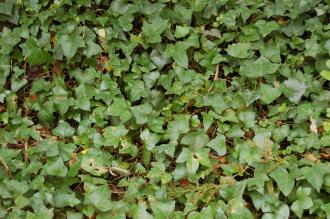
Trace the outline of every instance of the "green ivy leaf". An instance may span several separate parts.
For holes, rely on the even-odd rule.
[[[160,36],[165,30],[167,26],[168,22],[168,20],[161,19],[161,18],[157,16],[156,18],[152,19],[151,23],[150,23],[146,21],[143,22],[142,30],[144,35],[149,43],[157,43],[161,42],[161,36]]]
[[[152,150],[155,146],[161,139],[161,136],[157,134],[153,133],[150,132],[149,129],[145,129],[140,135],[142,141],[143,139],[144,143],[145,141],[146,147],[148,150]]]
[[[312,187],[316,189],[317,192],[320,192],[321,189],[324,181],[324,177],[327,172],[327,168],[329,168],[325,165],[319,164],[317,164],[312,167],[305,167],[301,169],[301,173],[302,172],[304,176],[311,185]]]
[[[149,114],[152,113],[153,110],[151,106],[147,103],[144,104],[132,107],[131,106],[131,110],[136,120],[136,123],[139,124],[143,124],[147,122],[148,120]]]
[[[321,77],[322,77],[327,80],[330,80],[330,71],[328,70],[324,70],[320,72]]]
[[[264,20],[258,20],[255,24],[255,25],[259,30],[263,37],[265,37],[270,33],[273,31],[278,30],[279,30],[279,25],[274,21],[267,22]]]
[[[175,49],[172,56],[173,56],[173,58],[178,65],[183,67],[187,69],[188,67],[188,57],[186,51],[188,49],[189,45],[187,43],[183,42],[177,42],[175,45]]]
[[[28,211],[26,217],[26,219],[52,219],[54,216],[53,209],[49,209],[45,210],[42,210],[35,213],[32,213]]]
[[[270,85],[266,84],[261,84],[260,86],[260,90],[261,98],[260,98],[265,104],[269,104],[271,103],[279,97],[282,93],[282,89],[279,87],[274,87]]]
[[[243,77],[244,76],[251,78],[262,77],[268,75],[274,74],[277,70],[279,68],[279,64],[275,64],[270,62],[269,60],[262,56],[255,61],[247,61],[242,64],[240,68],[240,73]]]
[[[245,58],[249,57],[250,44],[246,43],[235,43],[237,44],[233,44],[229,45],[227,49],[226,50],[230,56],[231,56],[242,59]]]
[[[32,39],[29,39],[22,45],[21,46],[23,50],[23,54],[27,59],[30,65],[35,65],[47,63],[51,62],[53,59],[51,55],[46,51],[45,51],[38,46],[36,41]]]
[[[308,87],[304,82],[301,82],[295,79],[289,79],[285,81],[284,82],[285,88],[283,92],[286,97],[292,102],[297,104],[300,100],[301,98],[304,94]]]
[[[311,190],[312,189],[308,188],[299,187],[297,191],[297,199],[293,203],[291,206],[291,210],[297,215],[297,217],[301,218],[303,214],[304,210],[311,208],[313,206],[313,202],[311,198],[309,196],[311,192]]]
[[[207,142],[207,146],[211,148],[217,152],[218,156],[222,156],[226,154],[227,150],[226,145],[226,140],[225,136],[221,134],[217,134],[216,138],[212,139],[208,144]]]
[[[251,128],[253,128],[255,124],[255,121],[256,113],[252,111],[243,111],[239,113],[239,120],[243,122],[244,123],[246,127]]]
[[[73,33],[65,34],[64,34],[59,37],[59,42],[63,51],[64,56],[69,60],[75,55],[78,49],[78,48],[85,47],[85,44],[82,37],[79,29],[77,29],[72,32]]]
[[[133,219],[139,219],[143,218],[144,219],[151,219],[155,218],[146,210],[146,203],[144,202],[139,202],[139,203],[135,205],[132,207],[132,211],[131,215]]]
[[[107,186],[97,186],[94,191],[88,192],[86,193],[84,201],[85,204],[89,205],[89,204],[93,206],[99,210],[103,212],[109,211],[112,207],[112,204],[110,200],[111,198],[111,194]]]
[[[177,25],[175,31],[174,35],[176,38],[180,38],[184,37],[189,34],[190,30],[190,27],[186,26],[183,26]]]
[[[50,175],[54,176],[65,177],[68,171],[68,169],[64,164],[62,158],[58,157],[60,158],[58,158],[54,160],[49,160],[45,165],[43,168],[43,172],[44,171],[46,175]]]
[[[68,193],[62,190],[60,190],[55,194],[54,199],[55,206],[59,208],[64,208],[62,207],[68,206],[73,207],[79,204],[80,204],[80,200],[76,198],[74,193]]]
[[[129,106],[124,99],[120,98],[115,98],[113,102],[108,109],[108,111],[109,115],[116,116],[120,117],[121,121],[124,122],[128,121],[131,117],[131,113],[129,110]]]
[[[288,172],[285,168],[280,166],[281,167],[276,168],[270,175],[275,181],[276,182],[278,187],[282,193],[286,196],[288,196],[292,190],[294,186],[295,181],[294,179]]]
[[[58,122],[58,126],[53,130],[53,134],[59,136],[63,138],[72,136],[75,132],[75,129],[70,126],[70,124],[62,120],[61,120]]]
[[[203,148],[198,151],[197,151],[195,155],[197,156],[198,162],[202,165],[206,166],[207,167],[211,167],[211,162],[209,158],[210,149],[206,148]]]
[[[121,138],[125,136],[128,132],[128,130],[122,125],[118,125],[120,126],[109,126],[106,128],[105,129],[103,134],[105,138],[105,145],[108,146],[112,146],[117,147],[119,143]]]

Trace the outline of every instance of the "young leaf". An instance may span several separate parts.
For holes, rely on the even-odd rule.
[[[262,56],[253,62],[254,61],[247,61],[243,63],[240,67],[240,71],[239,73],[243,76],[250,77],[248,78],[253,78],[262,77],[267,75],[274,74],[277,70],[279,68],[279,64],[275,64],[270,62],[269,60]]]
[[[217,134],[216,138],[212,139],[208,144],[207,142],[207,146],[211,148],[217,152],[218,156],[222,156],[226,154],[227,150],[226,145],[226,140],[225,136],[219,133],[220,134]]]
[[[295,181],[294,179],[288,172],[285,168],[280,166],[281,167],[276,168],[270,175],[275,181],[276,182],[278,187],[282,193],[286,196],[288,196],[292,190],[294,186]]]
[[[70,124],[62,120],[60,120],[57,127],[53,130],[53,134],[59,136],[63,138],[72,136],[74,134],[75,130],[75,129],[70,126]]]

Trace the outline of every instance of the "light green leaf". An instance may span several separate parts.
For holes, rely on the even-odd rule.
[[[274,64],[269,61],[265,57],[261,56],[261,57],[256,60],[257,61],[247,61],[242,64],[240,68],[240,72],[239,73],[243,76],[245,76],[251,78],[262,77],[266,75],[274,74],[277,70],[279,68],[279,64]]]
[[[205,133],[200,131],[201,132],[191,132],[185,135],[184,136],[181,141],[181,144],[187,145],[195,151],[196,151],[203,147],[209,142],[209,138],[208,137]]]
[[[63,138],[72,136],[75,132],[75,129],[70,126],[70,124],[62,120],[60,120],[57,127],[53,130],[53,134],[59,136]]]
[[[223,94],[217,93],[207,96],[203,96],[201,100],[201,105],[204,106],[209,106],[213,107],[214,111],[219,114],[221,114],[224,110],[228,108],[228,106],[225,101]]]
[[[122,148],[119,150],[120,154],[128,154],[132,157],[135,157],[137,155],[138,151],[138,149],[136,145],[131,143],[131,142],[124,140],[122,140],[121,143]]]
[[[187,43],[183,42],[177,42],[175,45],[175,50],[173,54],[173,58],[178,65],[183,67],[187,69],[188,67],[188,59],[186,51],[188,49],[189,45]]]
[[[263,20],[258,20],[255,24],[255,25],[259,30],[263,37],[265,37],[270,33],[275,30],[279,30],[279,25],[274,21],[267,22]]]
[[[115,116],[119,116],[122,122],[124,122],[128,121],[131,117],[131,113],[129,110],[129,105],[124,99],[120,98],[115,98],[113,103],[109,106],[108,111],[109,115]]]
[[[282,93],[282,89],[279,87],[274,87],[270,85],[266,84],[261,84],[260,86],[260,90],[261,98],[260,98],[265,104],[269,104],[271,103],[279,97]]]
[[[152,107],[147,103],[144,104],[132,107],[131,106],[131,110],[136,120],[136,123],[139,124],[143,124],[147,122],[151,112],[153,111]]]
[[[228,219],[253,219],[254,217],[253,215],[248,208],[245,207],[244,201],[242,198],[238,197],[237,198],[230,200],[230,207],[228,210],[227,215],[229,216]]]
[[[316,36],[314,35],[309,39],[305,40],[305,50],[306,48],[305,54],[306,56],[310,56],[316,58],[319,53],[320,53],[322,49],[321,50],[321,45],[316,41],[318,40]]]
[[[327,60],[325,64],[326,64],[326,65],[330,70],[330,59],[328,60]]]
[[[23,181],[13,180],[4,180],[3,182],[10,191],[16,194],[22,194],[26,193],[29,189],[29,187],[27,183],[28,182]]]
[[[86,171],[96,176],[100,176],[103,174],[108,172],[108,168],[106,167],[106,163],[107,159],[110,159],[105,155],[107,154],[102,153],[99,151],[92,149],[90,149],[83,157],[81,163],[81,168]]]
[[[193,11],[199,12],[203,10],[206,6],[208,4],[208,0],[193,0],[189,1],[190,6],[195,10]]]
[[[82,219],[83,218],[83,214],[79,212],[77,212],[67,211],[67,219]]]
[[[276,182],[278,187],[282,193],[286,196],[288,196],[292,190],[295,182],[294,178],[291,176],[285,168],[280,166],[281,167],[276,168],[270,175],[275,181]]]
[[[186,165],[188,173],[195,174],[199,167],[199,161],[197,156],[192,153],[190,153],[186,162]]]
[[[196,154],[198,161],[201,165],[203,165],[207,167],[211,167],[211,162],[209,158],[210,149],[208,148],[204,148],[200,149],[200,150],[196,152]]]
[[[226,154],[227,151],[226,146],[226,139],[224,135],[219,133],[218,133],[216,137],[216,138],[213,139],[206,145],[211,148],[217,152],[218,156],[222,156]]]
[[[227,49],[226,50],[230,56],[232,56],[238,58],[247,58],[250,54],[249,55],[250,44],[246,43],[235,43],[237,44],[233,44],[229,45]]]
[[[284,91],[283,90],[285,96],[292,102],[297,104],[300,100],[301,98],[304,94],[308,87],[304,82],[301,82],[295,79],[289,79],[284,81],[285,88]]]
[[[161,18],[157,16],[157,17],[152,20],[151,23],[150,23],[146,21],[143,22],[142,31],[148,42],[153,43],[157,43],[161,42],[161,36],[160,36],[165,30],[167,26],[168,22],[168,20],[161,19]]]
[[[311,198],[309,196],[311,192],[311,188],[307,188],[299,187],[297,191],[297,199],[293,203],[291,206],[291,210],[300,218],[302,217],[304,210],[311,208],[313,206],[313,202]]]
[[[125,136],[128,132],[128,130],[122,125],[118,125],[120,126],[109,126],[106,128],[105,129],[103,134],[105,138],[105,145],[108,146],[112,146],[117,147],[120,141],[120,138]]]
[[[167,138],[175,141],[179,138],[181,134],[185,134],[185,133],[189,132],[190,128],[189,127],[189,116],[185,115],[176,115],[174,119],[174,120],[169,122],[168,127],[166,131],[166,136]]]
[[[239,113],[239,120],[243,122],[244,123],[246,127],[250,128],[254,127],[255,123],[255,121],[256,113],[252,111],[243,111]]]
[[[160,219],[164,219],[171,218],[171,216],[174,212],[175,206],[175,201],[172,201],[168,202],[157,202],[153,204],[152,205],[152,210],[155,216],[155,218]]]
[[[183,26],[177,25],[176,28],[174,35],[176,38],[180,38],[184,37],[189,34],[190,30],[190,27],[187,26]]]
[[[191,155],[192,154],[190,149],[186,148],[183,148],[181,152],[177,158],[176,161],[178,163],[182,163],[189,159]]]
[[[323,72],[322,70],[320,74],[321,76],[322,77],[327,80],[330,80],[330,70],[323,70]]]
[[[92,205],[99,210],[103,212],[109,211],[112,207],[111,198],[111,194],[107,186],[99,186],[93,191],[85,193],[84,205],[85,204],[90,204]]]
[[[324,181],[324,177],[328,169],[328,168],[325,164],[324,166],[321,164],[317,164],[312,167],[305,167],[301,169],[301,173],[302,172],[304,176],[311,185],[312,187],[316,189],[317,192],[320,192],[321,189]]]
[[[78,29],[69,34],[65,34],[60,36],[59,38],[59,42],[63,51],[64,56],[69,60],[75,55],[78,49],[78,48],[86,46],[85,45],[82,36],[80,36],[80,32]]]
[[[87,58],[100,54],[102,52],[102,48],[96,43],[90,40],[91,41],[87,41],[86,44],[85,54]]]
[[[61,159],[60,157],[55,160],[48,160],[48,162],[44,165],[43,170],[47,175],[57,176],[61,177],[65,177],[68,171],[68,169],[64,164],[62,158]]]
[[[66,193],[65,191],[61,190],[60,190],[55,193],[54,200],[55,206],[59,208],[64,208],[62,207],[68,206],[73,207],[79,204],[80,202],[80,200],[76,198],[74,193]]]
[[[133,219],[153,219],[154,217],[149,213],[148,212],[146,209],[147,209],[145,202],[140,201],[139,203],[133,206],[131,211],[131,215]]]
[[[38,46],[36,41],[32,39],[28,39],[25,43],[21,45],[21,46],[23,50],[23,54],[27,59],[30,65],[34,65],[47,63],[53,60],[52,56],[49,53],[45,51]]]
[[[26,217],[26,219],[52,219],[54,216],[53,209],[49,209],[45,210],[42,210],[35,213],[32,213],[28,211]]]
[[[142,141],[143,140],[146,145],[146,147],[148,150],[152,150],[159,141],[160,141],[161,137],[160,135],[153,133],[150,132],[149,129],[145,129],[140,135]]]

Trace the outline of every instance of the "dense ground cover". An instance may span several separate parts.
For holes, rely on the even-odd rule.
[[[2,0],[0,7],[0,218],[48,219],[53,218],[131,218],[135,219],[196,218],[267,219],[304,218],[330,218],[330,170],[329,166],[330,144],[330,0],[131,0],[97,1],[85,0]]]

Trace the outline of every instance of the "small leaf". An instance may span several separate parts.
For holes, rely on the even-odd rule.
[[[300,100],[301,98],[304,94],[308,87],[304,82],[301,82],[295,79],[289,79],[284,81],[285,87],[284,91],[284,95],[292,102],[297,104]]]
[[[262,56],[252,63],[252,61],[248,61],[244,63],[240,66],[240,73],[243,77],[244,76],[251,78],[262,77],[266,75],[274,74],[277,70],[279,68],[279,64],[276,64],[272,63],[267,59],[264,57]]]
[[[227,151],[226,146],[226,140],[225,136],[221,134],[217,134],[216,138],[213,139],[206,145],[211,148],[217,152],[218,156],[222,156],[226,154]]]
[[[148,120],[149,115],[153,110],[151,106],[147,103],[144,104],[132,107],[131,106],[131,110],[136,120],[136,123],[139,124],[143,124],[147,122]]]
[[[61,36],[60,35],[59,42],[61,46],[65,57],[69,60],[75,55],[78,49],[78,48],[83,47],[85,46],[83,40],[84,39],[80,36],[80,32],[78,29],[69,34],[65,34]]]
[[[250,44],[246,43],[235,43],[237,44],[233,44],[229,45],[227,49],[226,50],[230,56],[232,56],[238,58],[247,58],[250,54],[249,55]]]
[[[46,174],[54,176],[65,177],[68,171],[68,169],[64,164],[62,158],[58,158],[55,160],[49,160],[43,168]]]
[[[330,59],[328,60],[327,60],[325,64],[326,64],[326,65],[330,70]]]
[[[107,186],[100,186],[95,188],[95,190],[91,192],[85,193],[85,196],[84,203],[88,205],[89,204],[93,205],[94,207],[103,212],[109,211],[112,207],[111,200],[111,194]]]
[[[240,112],[239,115],[239,120],[243,122],[244,123],[246,127],[250,128],[254,127],[255,123],[255,121],[256,113],[252,111],[243,111],[245,112]]]
[[[200,149],[200,150],[196,152],[196,154],[198,161],[201,165],[203,165],[207,167],[211,167],[211,162],[209,158],[210,149],[206,148],[204,148]]]
[[[119,116],[122,122],[124,122],[128,121],[131,117],[131,113],[129,110],[129,105],[124,99],[120,98],[115,98],[113,102],[109,107],[108,110],[109,115],[115,116]]]
[[[145,202],[140,201],[140,202],[132,207],[131,215],[133,219],[153,219],[153,216],[149,213],[148,213]]]
[[[297,200],[293,202],[293,203],[291,206],[292,211],[300,218],[302,217],[304,210],[311,208],[313,206],[313,202],[311,198],[309,196],[311,192],[311,188],[307,188],[299,187],[297,191]]]
[[[32,39],[28,39],[25,43],[21,45],[21,46],[23,50],[23,55],[26,56],[27,59],[30,65],[44,64],[45,63],[52,61],[53,58],[52,57],[49,53],[45,51],[38,46],[36,41]]]
[[[146,21],[143,22],[142,30],[144,35],[146,36],[148,42],[153,43],[157,43],[161,42],[161,36],[160,36],[167,26],[168,20],[161,19],[160,17],[157,17],[153,19],[151,23],[150,23]]]
[[[177,25],[176,28],[174,35],[176,38],[180,38],[184,37],[189,34],[190,30],[190,27],[185,26],[181,26]]]
[[[73,135],[75,131],[75,129],[70,126],[70,124],[62,120],[60,120],[57,127],[53,130],[53,134],[59,136],[63,138],[68,137]]]
[[[261,84],[260,86],[260,90],[261,98],[260,98],[265,104],[269,104],[271,103],[279,97],[282,93],[282,89],[279,87],[274,87],[270,85],[266,84]]]
[[[68,206],[73,207],[79,204],[80,202],[80,200],[76,198],[74,193],[66,193],[66,192],[62,190],[58,190],[54,197],[55,206],[59,208],[64,208],[62,207]]]
[[[197,157],[194,156],[197,156],[192,153],[190,153],[186,162],[187,171],[192,174],[195,174],[199,167],[199,161]]]
[[[321,76],[322,77],[327,80],[330,80],[330,70],[323,70],[323,72],[322,70],[320,74]]]
[[[183,67],[187,69],[188,67],[188,59],[186,51],[187,50],[189,46],[184,42],[177,42],[175,45],[175,51],[173,55],[173,58],[178,65]]]
[[[311,185],[312,187],[316,189],[317,192],[320,192],[321,189],[324,181],[324,177],[328,167],[325,164],[324,166],[321,164],[316,164],[315,166],[311,167],[305,167],[301,169],[301,173],[302,172],[304,176]]]
[[[278,187],[282,193],[286,196],[288,196],[292,190],[295,182],[294,178],[289,174],[285,168],[280,166],[281,167],[276,168],[270,175],[275,181],[276,182]]]
[[[278,30],[279,29],[279,25],[274,21],[267,22],[263,20],[258,20],[255,24],[255,25],[259,30],[263,37],[265,37],[270,33],[275,30]]]

